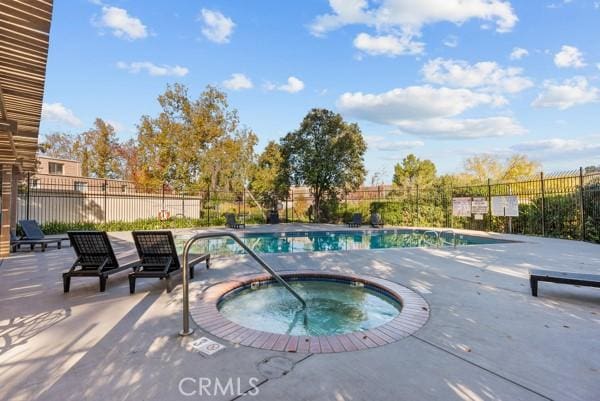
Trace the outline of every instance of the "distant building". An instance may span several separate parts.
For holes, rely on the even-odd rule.
[[[73,160],[53,158],[44,156],[38,156],[38,160],[39,162],[37,172],[39,174],[43,174],[65,176],[81,177],[82,173],[81,162]]]
[[[80,161],[56,158],[38,155],[38,166],[37,173],[29,178],[29,184],[31,189],[44,190],[81,192],[102,193],[127,193],[136,192],[136,184],[129,181],[109,179],[101,179],[82,176],[82,165]]]

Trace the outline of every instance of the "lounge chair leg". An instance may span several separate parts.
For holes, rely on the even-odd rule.
[[[194,265],[191,265],[189,269],[190,269],[189,272],[190,280],[194,279],[195,267]]]
[[[538,291],[538,280],[533,278],[530,278],[530,285],[532,293],[532,296],[537,297]]]
[[[41,245],[42,247],[42,252],[45,252],[46,250],[47,244],[43,244]]]
[[[30,250],[33,251],[35,246],[36,245],[32,244],[30,246]]]
[[[57,246],[58,249],[62,249],[62,241],[58,241]]]
[[[135,293],[136,277],[133,275],[129,275],[129,280],[130,294],[134,294]]]
[[[167,293],[169,293],[171,292],[173,288],[172,287],[172,282],[170,274],[165,277]]]
[[[207,270],[210,269],[210,255],[209,255],[206,260],[206,268]]]
[[[64,293],[68,293],[70,289],[70,286],[71,278],[69,275],[65,274],[63,274],[63,285]]]
[[[100,292],[105,292],[106,287],[107,277],[103,275],[101,275],[99,279],[100,281]]]

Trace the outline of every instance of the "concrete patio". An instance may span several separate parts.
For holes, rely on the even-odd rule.
[[[541,282],[539,298],[530,296],[527,269],[540,268],[600,274],[600,245],[535,237],[497,236],[524,242],[437,249],[423,248],[263,255],[278,270],[306,269],[363,274],[398,282],[420,293],[431,306],[431,317],[424,327],[411,336],[393,344],[360,351],[335,354],[284,353],[238,346],[213,337],[227,348],[209,357],[190,350],[189,342],[206,335],[200,326],[189,339],[177,336],[181,323],[181,285],[168,295],[158,280],[140,280],[137,294],[129,296],[126,272],[110,277],[106,294],[97,292],[97,279],[73,279],[71,293],[63,295],[61,273],[69,268],[74,259],[72,248],[44,252],[20,252],[4,259],[0,267],[0,400],[186,400],[195,399],[228,400],[240,398],[236,393],[199,394],[197,383],[204,377],[226,383],[231,377],[242,392],[253,390],[249,382],[258,384],[258,394],[250,393],[244,398],[263,400],[325,400],[346,401],[369,400],[596,400],[600,392],[600,290]],[[200,270],[191,286],[191,297],[196,297],[209,285],[241,275],[260,271],[258,265],[244,256],[214,258],[213,270]],[[113,245],[123,261],[135,258],[130,235],[124,232],[112,235]],[[306,226],[280,226],[275,229],[306,230]]]

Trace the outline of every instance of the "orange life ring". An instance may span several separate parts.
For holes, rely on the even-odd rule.
[[[158,216],[159,220],[164,221],[169,219],[170,217],[170,213],[168,210],[162,209],[164,210],[159,211]]]

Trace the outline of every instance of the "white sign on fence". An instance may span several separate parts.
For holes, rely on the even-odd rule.
[[[489,206],[487,198],[483,197],[474,197],[472,200],[472,213],[478,215],[483,215],[488,214],[489,210]]]
[[[493,196],[492,199],[492,216],[498,216],[519,217],[519,205],[518,196]]]
[[[471,217],[471,213],[472,199],[469,197],[460,197],[452,199],[452,212],[453,216],[462,217]]]

